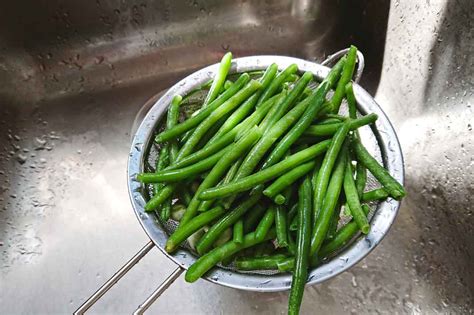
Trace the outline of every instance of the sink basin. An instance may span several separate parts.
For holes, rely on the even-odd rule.
[[[321,61],[329,54],[353,43],[365,54],[366,69],[360,84],[373,94],[386,112],[398,133],[405,157],[407,197],[389,234],[373,253],[356,266],[334,279],[306,289],[301,313],[325,312],[331,314],[364,313],[468,313],[474,310],[474,278],[472,264],[474,249],[473,218],[474,172],[473,168],[474,34],[471,16],[474,12],[474,3],[470,0],[409,2],[366,0],[348,4],[332,1],[137,1],[99,0],[92,2],[40,0],[21,5],[11,1],[0,4],[0,267],[0,314],[71,313],[148,240],[133,214],[127,195],[126,165],[134,119],[147,101],[186,75],[218,60],[229,49],[236,57],[263,54],[286,55]],[[149,310],[156,313],[186,313],[273,314],[286,312],[287,293],[255,293],[226,288],[202,281],[189,285],[181,277]],[[92,308],[91,313],[131,313],[176,266],[155,249]]]

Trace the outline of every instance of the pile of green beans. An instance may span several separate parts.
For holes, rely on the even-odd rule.
[[[183,119],[182,103],[187,97],[175,96],[170,105],[164,130],[155,135],[155,144],[159,149],[154,166],[136,177],[149,189],[150,197],[145,207],[145,211],[156,212],[159,219],[180,221],[178,227],[169,237],[164,249],[171,254],[186,242],[199,257],[186,273],[185,280],[193,283],[218,264],[232,264],[238,270],[275,270],[292,273],[292,280],[288,314],[298,314],[310,269],[330,258],[344,247],[360,233],[370,233],[369,208],[367,203],[392,198],[399,200],[405,196],[405,190],[367,150],[362,143],[358,133],[358,128],[372,124],[378,119],[376,113],[357,117],[357,104],[351,81],[356,63],[357,49],[352,45],[347,54],[338,61],[323,81],[310,85],[314,78],[311,72],[301,73],[295,63],[280,71],[275,63],[263,71],[240,74],[238,78],[229,75],[232,56],[229,52],[223,57],[215,78],[199,89],[208,92],[200,109]],[[379,182],[381,187],[366,192],[368,170]],[[338,115],[339,109],[345,98],[350,111],[348,117]]]

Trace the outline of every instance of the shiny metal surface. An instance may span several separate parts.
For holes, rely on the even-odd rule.
[[[327,282],[306,288],[301,312],[308,314],[318,311],[332,314],[363,313],[444,313],[469,314],[473,309],[474,276],[472,272],[473,246],[473,151],[474,51],[473,2],[469,0],[390,1],[145,1],[50,1],[7,1],[0,4],[0,267],[0,314],[70,313],[148,240],[130,210],[124,173],[130,144],[130,131],[135,115],[149,98],[195,70],[214,62],[228,49],[236,55],[278,54],[322,61],[326,54],[355,43],[366,54],[366,69],[361,83],[383,107],[398,134],[405,158],[408,195],[389,234],[375,251],[355,267]],[[203,281],[188,286],[180,277],[150,309],[150,313],[194,313],[265,314],[286,313],[287,293],[254,293],[225,288]],[[92,309],[91,313],[130,314],[174,267],[158,250],[153,251]]]
[[[150,238],[162,252],[179,266],[186,269],[196,261],[196,256],[190,251],[183,248],[170,255],[164,249],[170,232],[165,225],[161,224],[155,214],[145,212],[144,207],[146,200],[146,187],[141,183],[135,180],[136,174],[145,172],[145,162],[154,138],[173,96],[178,95],[186,96],[192,91],[215,77],[219,67],[218,62],[191,74],[175,84],[153,105],[141,123],[132,141],[127,169],[129,193],[130,199],[138,220]],[[400,202],[389,198],[388,200],[377,204],[375,214],[371,219],[371,231],[365,236],[359,239],[325,263],[309,272],[308,285],[319,283],[338,275],[358,262],[374,249],[386,235],[398,212]],[[373,151],[373,156],[380,157],[380,151],[386,168],[396,180],[403,183],[404,179],[403,159],[398,140],[391,124],[379,106],[367,92],[358,85],[354,85],[354,90],[358,103],[358,110],[364,113],[375,113],[379,117],[376,123],[376,130],[373,134],[369,128],[364,128],[361,133],[361,137],[364,144]],[[275,292],[289,290],[291,285],[291,274],[287,273],[268,274],[248,273],[240,273],[230,269],[214,268],[203,277],[208,281],[233,288],[251,291],[268,292]],[[251,56],[233,59],[230,73],[239,73],[265,69],[273,63],[278,64],[279,70],[283,70],[292,64],[296,64],[301,74],[308,71],[313,73],[317,81],[322,81],[327,75],[330,69],[319,64],[292,57],[280,56]],[[362,60],[359,70],[364,66]],[[362,53],[360,59],[363,60]]]

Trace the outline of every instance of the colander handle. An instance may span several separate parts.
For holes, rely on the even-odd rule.
[[[106,282],[93,294],[72,314],[76,315],[82,315],[93,305],[107,292],[134,266],[155,246],[153,242],[150,241],[141,249],[125,264]],[[137,309],[133,314],[143,314],[144,311],[149,308],[156,299],[179,277],[184,270],[183,268],[177,267],[160,285]]]
[[[354,82],[357,83],[359,82],[362,76],[365,64],[363,54],[358,49],[357,51],[357,64],[358,64],[356,73],[354,78]],[[336,53],[330,55],[320,64],[324,66],[329,66],[333,64],[349,51],[349,48],[347,48],[336,52]]]

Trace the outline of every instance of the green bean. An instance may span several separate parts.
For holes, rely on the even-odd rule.
[[[181,123],[174,126],[172,129],[166,130],[159,134],[155,137],[155,141],[159,143],[173,139],[183,134],[187,131],[197,126],[211,114],[215,110],[223,104],[229,99],[233,96],[240,91],[241,87],[245,85],[250,79],[248,74],[243,73],[239,78],[233,85],[233,86],[220,95],[217,99],[212,102],[205,108],[199,111],[199,113],[193,116]]]
[[[342,59],[334,66],[328,75],[318,87],[314,95],[310,96],[310,104],[306,109],[304,113],[285,136],[280,140],[267,159],[263,167],[264,169],[266,164],[272,165],[281,159],[288,150],[305,131],[310,125],[322,108],[326,95],[334,84],[341,72],[344,65],[344,60]]]
[[[181,103],[183,97],[179,95],[175,95],[172,99],[171,103],[168,110],[167,116],[166,129],[170,129],[174,127],[178,122],[179,114],[179,107]],[[170,142],[170,164],[172,164],[176,159],[178,151],[178,145],[176,141],[176,140]]]
[[[364,234],[368,234],[370,226],[364,213],[361,207],[356,186],[354,181],[353,176],[351,169],[351,165],[350,160],[346,167],[344,180],[343,184],[344,188],[344,191],[349,208],[354,219],[358,225],[360,229]]]
[[[154,171],[158,172],[164,169],[169,162],[169,148],[167,144],[165,144],[160,150],[156,165],[156,170]],[[153,189],[154,195],[158,194],[160,190],[163,186],[161,183],[157,183],[153,185]]]
[[[294,261],[295,263],[294,257],[289,257],[287,258],[282,260],[278,262],[277,263],[277,267],[280,272],[292,272],[294,268]]]
[[[176,248],[190,236],[206,225],[221,217],[225,212],[222,206],[218,206],[214,208],[193,218],[186,224],[182,225],[171,234],[166,243],[165,250],[169,253],[173,252]]]
[[[274,178],[282,174],[288,170],[313,158],[324,152],[329,146],[332,140],[326,140],[292,155],[280,162],[264,170],[255,173],[249,176],[240,179],[228,184],[206,190],[201,193],[199,197],[200,199],[205,200],[220,198],[250,189],[256,186]]]
[[[264,134],[260,140],[257,143],[250,151],[244,160],[237,173],[235,177],[235,180],[242,178],[252,173],[252,172],[263,157],[273,144],[295,121],[303,112],[308,104],[306,103],[302,102],[296,106],[276,123],[268,132]]]
[[[333,96],[330,102],[331,102],[332,112],[334,113],[338,113],[342,100],[345,94],[345,88],[347,83],[351,81],[353,74],[357,57],[357,49],[355,46],[351,46],[347,55],[347,59],[344,66],[341,76],[339,80]]]
[[[277,238],[278,247],[287,247],[288,245],[287,232],[287,214],[286,209],[282,206],[277,206],[276,208],[275,223]]]
[[[293,217],[289,226],[289,230],[292,231],[297,231],[298,229],[299,220],[298,213]]]
[[[243,159],[241,156],[237,161],[234,162],[227,172],[224,178],[219,185],[222,185],[230,183],[234,177],[242,163]],[[207,211],[212,205],[215,201],[216,200],[203,200],[199,206],[198,212],[199,211]],[[229,208],[230,204],[228,205],[227,206],[224,202],[224,208],[227,209]]]
[[[172,100],[167,112],[166,129],[170,129],[174,127],[178,123],[179,113],[179,107],[183,98],[179,95],[175,95]],[[176,139],[166,144],[164,149],[168,152],[169,156],[169,160],[167,164],[172,164],[175,160],[177,156],[178,150],[178,145]],[[160,218],[163,222],[167,222],[171,214],[172,203],[171,199],[167,199],[163,204],[161,209]],[[155,184],[155,194],[158,194],[161,189],[163,188],[164,184]],[[160,170],[164,168],[161,166]]]
[[[333,168],[340,150],[348,133],[349,129],[349,121],[346,121],[342,126],[336,133],[333,138],[330,146],[324,157],[323,161],[316,180],[314,188],[313,211],[313,222],[317,221],[319,214],[321,210],[331,174]]]
[[[359,227],[353,219],[352,221],[343,226],[336,234],[334,238],[330,241],[324,244],[321,248],[319,255],[321,258],[326,257],[344,246],[359,232]],[[371,211],[367,205],[362,205],[362,208],[366,215]]]
[[[229,80],[226,80],[224,84],[224,90],[227,90],[228,89],[232,86],[233,82]]]
[[[275,220],[276,209],[274,206],[270,206],[267,210],[256,229],[256,238],[261,239],[265,238],[266,235],[270,229],[273,225]]]
[[[338,118],[330,117],[331,118],[326,118],[321,120],[317,119],[315,119],[316,126],[317,125],[324,125],[329,124],[340,123],[344,121]],[[311,128],[310,126],[309,128]]]
[[[363,202],[367,202],[385,199],[389,196],[388,192],[383,188],[379,188],[366,192],[364,192],[361,197],[361,201]]]
[[[231,66],[232,54],[233,53],[229,52],[224,55],[222,59],[217,73],[213,81],[209,91],[206,98],[203,103],[202,108],[204,108],[218,96],[219,92],[224,85],[226,78]]]
[[[235,261],[235,265],[236,269],[241,270],[249,271],[254,270],[272,270],[277,269],[277,264],[288,257],[280,253],[272,256],[256,257],[243,257],[239,258]]]
[[[281,93],[277,94],[279,97],[272,107],[267,113],[259,125],[262,129],[265,132],[271,128],[274,124],[275,123],[274,118],[275,114],[278,110],[279,107],[284,103],[286,98],[288,94],[288,91],[284,90]]]
[[[315,166],[311,177],[311,181],[313,190],[315,189],[317,180],[317,177],[322,164],[323,158],[322,156],[319,156],[315,158]]]
[[[179,161],[172,166],[167,169],[181,168],[181,167],[190,165],[203,159],[214,153],[218,152],[231,143],[237,138],[242,135],[243,132],[248,130],[249,126],[253,126],[258,124],[272,106],[272,102],[266,102],[250,116],[230,131],[223,135],[221,138],[188,156]]]
[[[242,243],[243,241],[243,221],[244,220],[240,219],[234,224],[233,231],[233,241],[238,244]]]
[[[295,85],[293,89],[289,92],[283,101],[279,103],[272,115],[268,115],[262,123],[266,126],[265,129],[266,130],[273,127],[273,125],[278,123],[283,116],[287,113],[288,109],[290,109],[304,90],[304,89],[313,78],[313,74],[307,71]],[[309,105],[305,103],[304,107],[306,108]],[[302,102],[298,103],[301,104]]]
[[[297,81],[297,80],[301,77],[296,74],[290,74],[285,80],[283,83],[289,83]]]
[[[294,64],[292,64],[284,70],[279,74],[276,77],[267,88],[260,96],[257,103],[256,107],[259,107],[265,101],[275,94],[280,86],[286,79],[290,74],[294,74],[298,71],[298,67]]]
[[[341,210],[342,208],[342,202],[339,200],[337,204],[332,218],[331,219],[330,223],[326,237],[326,241],[327,240],[333,239],[337,231],[337,227],[339,222]]]
[[[216,133],[230,117],[233,113],[231,112],[226,114],[215,122],[204,134],[199,140],[197,144],[194,147],[192,151],[193,152],[197,151],[205,147],[210,141],[214,136]],[[184,146],[185,142],[180,148],[180,149]],[[194,132],[196,129],[194,129],[193,134]]]
[[[353,141],[353,146],[359,162],[361,162],[374,176],[384,187],[387,192],[395,199],[399,200],[405,196],[406,194],[405,190],[402,185],[395,180],[389,173],[389,172],[378,163],[376,159],[372,157],[368,151],[365,148],[360,141]]]
[[[159,190],[157,194],[156,194],[145,204],[144,208],[146,212],[148,212],[152,211],[158,207],[169,198],[171,197],[177,185],[173,184],[169,184],[169,185],[164,186]]]
[[[230,146],[224,150],[222,150],[199,162],[189,166],[180,169],[168,170],[161,171],[157,173],[141,173],[137,175],[137,180],[143,183],[164,182],[177,182],[185,179],[190,178],[211,168],[228,152],[231,147]]]
[[[253,209],[251,212],[247,213],[247,214],[244,219],[244,233],[248,233],[254,231],[260,220],[263,216],[266,211],[266,208],[259,204],[257,204]]]
[[[180,146],[180,147],[185,144],[193,133],[195,129],[195,127],[194,127],[184,133],[182,137],[180,137],[178,141]],[[198,111],[194,112],[197,113],[198,113]],[[156,140],[155,141],[156,143]]]
[[[257,203],[261,196],[255,195],[251,196],[234,209],[227,214],[210,228],[208,232],[203,236],[196,246],[197,252],[201,255],[209,251],[214,243],[215,241],[224,230],[231,226],[236,222],[252,207]]]
[[[367,170],[361,163],[357,163],[356,168],[356,176],[355,183],[357,191],[359,198],[362,198],[365,188],[367,180]]]
[[[274,202],[278,205],[282,205],[286,202],[286,198],[285,196],[281,194],[277,194],[273,199]]]
[[[289,226],[287,228],[288,250],[291,254],[291,255],[295,255],[296,253],[296,244]],[[289,214],[289,219],[295,219],[293,218],[297,215],[290,217],[290,215]],[[298,207],[296,206],[298,205],[296,202],[295,207],[296,211]]]
[[[240,104],[244,101],[257,90],[262,86],[258,81],[252,80],[243,88],[223,104],[217,108],[199,124],[191,136],[188,140],[179,151],[177,159],[178,161],[183,158],[190,154],[195,147],[198,143],[201,138],[219,119],[228,113],[233,110]]]
[[[325,124],[320,124],[309,126],[306,130],[303,135],[310,136],[330,136],[334,135],[337,131],[344,123],[338,122],[339,123]],[[373,113],[368,115],[367,115],[357,119],[350,120],[349,125],[349,130],[355,130],[365,125],[371,124],[375,122],[379,116]]]
[[[346,148],[343,147],[336,161],[334,170],[332,173],[330,181],[326,193],[325,191],[324,203],[318,216],[315,221],[311,241],[311,248],[310,255],[314,258],[318,252],[326,236],[330,223],[330,222],[339,199],[345,172],[346,160]],[[318,173],[321,174],[322,170]]]
[[[287,187],[293,184],[297,180],[302,177],[315,167],[315,161],[311,161],[304,164],[299,165],[283,175],[278,178],[269,186],[263,191],[263,194],[270,198],[272,198],[282,191]]]
[[[286,187],[282,194],[283,197],[285,198],[284,203],[287,205],[289,205],[291,198],[293,194],[293,186],[289,186],[287,187]]]
[[[164,222],[168,221],[170,217],[171,213],[172,201],[169,197],[164,203],[162,207],[160,215],[160,219]]]
[[[310,248],[311,230],[311,216],[312,198],[311,194],[312,190],[310,177],[306,177],[299,190],[298,212],[299,220],[299,228],[297,234],[297,241],[294,272],[293,273],[289,301],[288,314],[299,315],[300,306],[302,301],[304,291],[304,287],[307,281],[308,273],[308,264]]]
[[[258,127],[254,126],[245,136],[228,148],[225,155],[220,158],[200,185],[192,199],[181,222],[184,224],[190,219],[196,215],[199,206],[201,202],[198,197],[201,192],[207,188],[216,185],[230,166],[234,162],[252,145],[260,138],[262,134]]]
[[[346,98],[348,103],[349,115],[350,118],[355,119],[357,118],[357,111],[355,95],[354,95],[352,82],[350,82],[346,84],[345,89]]]
[[[253,109],[257,102],[262,92],[268,87],[275,76],[277,71],[277,64],[273,64],[268,67],[263,75],[259,81],[262,85],[260,89],[257,91],[242,104],[226,121],[219,129],[211,139],[209,142],[211,143],[215,141],[224,134],[231,130],[235,126],[243,119],[246,117],[249,112]],[[275,96],[266,100],[268,101],[275,100]]]
[[[243,249],[248,248],[271,239],[275,237],[275,231],[270,231],[264,239],[257,239],[254,233],[250,233],[245,236],[243,242],[239,244],[232,241],[226,243],[221,246],[216,248],[197,259],[197,260],[194,264],[190,266],[185,275],[185,280],[188,282],[194,282],[197,280],[218,263],[223,260],[233,255]]]

